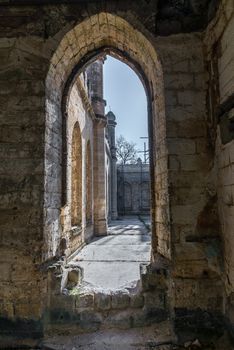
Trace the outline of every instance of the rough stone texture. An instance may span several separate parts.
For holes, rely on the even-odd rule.
[[[234,196],[233,191],[234,161],[233,157],[234,147],[231,123],[233,103],[234,85],[233,64],[234,66],[234,47],[233,43],[234,27],[234,6],[233,1],[222,1],[221,5],[214,21],[208,27],[204,41],[209,58],[212,54],[213,47],[218,47],[217,54],[218,80],[216,84],[218,92],[218,102],[216,110],[216,122],[214,126],[216,137],[214,144],[215,150],[215,170],[218,199],[218,204],[222,234],[224,262],[224,271],[222,278],[225,284],[225,292],[226,296],[224,310],[233,327],[234,322],[233,317],[234,313],[233,308],[234,276],[234,256],[231,248],[233,244],[234,205],[233,200]],[[226,118],[227,124],[226,131],[223,127]]]
[[[51,323],[74,328],[77,320],[81,321],[81,328],[88,328],[91,315],[87,312],[83,314],[75,313],[75,303],[61,294],[59,277],[47,276],[48,259],[56,259],[62,244],[60,221],[62,198],[62,130],[65,96],[76,77],[74,66],[78,72],[92,58],[105,50],[133,66],[141,76],[147,90],[150,116],[149,121],[151,159],[152,199],[152,262],[160,255],[171,261],[168,291],[171,307],[183,312],[182,326],[186,328],[187,320],[199,320],[197,307],[212,316],[212,312],[225,313],[233,326],[233,253],[231,249],[233,241],[233,140],[223,144],[219,124],[231,108],[233,92],[233,0],[222,0],[214,18],[204,32],[192,33],[193,29],[201,30],[207,22],[207,9],[212,12],[212,2],[188,1],[188,8],[179,1],[158,2],[159,7],[153,2],[137,1],[84,2],[56,5],[53,0],[49,6],[16,6],[10,1],[1,1],[0,48],[1,160],[1,255],[0,293],[1,307],[1,341],[8,334],[16,338],[41,337],[48,309],[54,312],[49,314]],[[207,67],[217,64],[218,75],[213,80],[220,93],[208,93],[212,72]],[[100,326],[102,319],[98,311],[90,324],[92,330]],[[217,106],[217,113],[211,114],[206,102],[211,97],[211,105]],[[155,36],[155,32],[171,36]],[[186,27],[190,29],[186,34],[182,34]]]
[[[66,254],[69,255],[73,252],[93,235],[93,227],[86,224],[86,195],[87,191],[86,186],[87,181],[90,175],[92,179],[92,171],[89,175],[90,169],[85,168],[87,153],[87,142],[90,142],[91,163],[92,165],[93,153],[93,125],[92,116],[87,112],[87,108],[80,92],[82,86],[84,88],[84,82],[80,77],[78,83],[74,84],[69,97],[67,121],[67,135],[66,139],[67,145],[67,153],[66,176],[67,180],[66,195],[66,203],[62,208],[61,214],[62,236],[66,241]],[[73,206],[77,207],[76,212],[76,221],[74,221]],[[76,151],[73,142],[78,142],[80,137],[80,145],[78,145]],[[91,191],[91,204],[93,201],[93,194]],[[51,195],[51,202],[54,197],[54,191]],[[61,233],[58,231],[58,239],[60,240]],[[77,162],[77,168],[75,167],[74,162]],[[60,196],[58,192],[56,196]]]
[[[90,335],[70,336],[52,337],[46,340],[43,345],[47,348],[54,350],[62,350],[66,345],[66,349],[71,350],[79,349],[94,350],[112,349],[119,350],[123,349],[128,350],[132,349],[145,350],[151,349],[164,350],[171,349],[171,344],[174,339],[173,332],[168,322],[165,322],[159,325],[148,327],[143,327],[142,329],[120,330],[116,331],[116,329],[110,330],[106,330],[89,334]]]
[[[71,216],[71,227],[81,227],[82,223],[82,164],[82,149],[81,134],[79,124],[76,122],[73,128],[71,150],[71,190],[70,188],[71,194],[71,210],[70,208]]]
[[[220,40],[220,50],[221,50],[218,64],[219,74],[220,103],[224,102],[228,98],[233,94],[234,78],[234,46],[232,43],[234,32],[234,20],[233,13],[234,9],[233,6],[234,6],[232,2],[227,3],[226,14],[229,18],[224,32]]]
[[[62,93],[63,81],[67,79],[72,69],[79,61],[83,57],[91,50],[93,50],[93,42],[97,43],[96,50],[104,46],[112,46],[124,53],[125,47],[129,46],[129,59],[137,62],[141,65],[146,77],[150,80],[151,72],[156,72],[159,77],[155,76],[155,80],[152,89],[157,90],[157,94],[152,91],[155,98],[152,105],[152,110],[156,111],[155,107],[156,101],[158,106],[157,111],[152,119],[153,127],[150,131],[159,137],[157,137],[160,154],[157,153],[164,165],[165,169],[161,168],[164,173],[164,181],[167,181],[166,159],[165,130],[165,119],[163,116],[164,112],[163,97],[161,79],[161,68],[155,52],[152,45],[138,32],[136,33],[126,21],[108,14],[103,13],[98,16],[92,17],[92,24],[86,19],[81,26],[77,25],[74,29],[67,33],[67,37],[63,38],[58,49],[52,59],[50,69],[47,76],[47,83],[48,101],[52,100],[50,84],[57,75],[61,79],[52,94],[58,97],[52,103],[54,109],[59,108],[58,103]],[[168,230],[168,203],[162,207],[163,212],[167,213],[164,218],[159,221],[158,225],[165,226],[165,230]],[[96,175],[97,186],[95,186],[95,191],[99,191],[103,187],[104,175],[99,172],[100,180]],[[102,139],[102,132],[103,128],[100,125],[95,132],[95,140]],[[100,158],[95,161],[96,165],[102,163],[102,146],[100,143],[97,154]],[[101,195],[96,205],[99,210],[104,210],[104,199]],[[141,52],[143,46],[147,58],[137,56],[135,52]],[[74,45],[77,36],[83,44],[82,48]],[[165,193],[164,198],[167,199],[167,186],[159,188],[160,192]],[[59,169],[59,165],[57,159],[50,159],[51,162]],[[166,255],[170,254],[170,245],[163,250]],[[154,208],[156,212],[161,211],[161,204]],[[92,36],[88,31],[90,24],[92,27]],[[156,162],[156,157],[152,157],[152,162]],[[154,240],[155,249],[157,240],[155,236]],[[152,163],[152,172],[156,169]],[[52,117],[53,111],[48,110]],[[59,172],[56,176],[59,181]],[[50,168],[49,163],[46,169]],[[84,42],[80,39],[84,37]],[[103,227],[102,234],[105,231]],[[72,47],[73,53],[70,52]],[[82,30],[86,27],[86,31]],[[104,226],[105,217],[103,219]],[[146,50],[149,50],[147,55]],[[56,57],[61,54],[61,57]],[[156,202],[154,197],[153,202]],[[154,182],[154,176],[152,178]]]
[[[212,229],[213,215],[217,214],[217,207],[215,203],[215,181],[212,174],[213,168],[213,156],[208,147],[206,127],[206,87],[205,82],[206,76],[203,52],[202,35],[198,34],[187,35],[157,39],[157,47],[162,61],[165,74],[165,97],[169,162],[169,172],[171,228],[171,237],[173,248],[173,255],[174,299],[175,307],[179,306],[191,309],[208,307],[221,309],[222,291],[220,284],[220,276],[222,260],[220,258],[221,247],[220,242],[220,230],[218,218],[215,229]],[[208,283],[212,285],[210,298],[215,300],[212,306],[203,294]],[[158,232],[162,237],[161,242],[162,248],[168,244],[167,237],[162,229]],[[191,290],[193,290],[193,298],[191,298]]]

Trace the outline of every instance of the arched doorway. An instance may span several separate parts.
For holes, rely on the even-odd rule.
[[[52,58],[46,81],[46,108],[47,112],[46,129],[47,139],[45,153],[46,160],[45,181],[47,185],[48,179],[47,169],[53,166],[58,187],[57,191],[61,193],[61,206],[67,201],[63,191],[66,186],[66,172],[61,164],[66,163],[67,152],[63,142],[66,128],[67,102],[73,81],[79,73],[89,62],[93,61],[103,53],[108,53],[130,65],[140,77],[146,90],[148,101],[148,111],[149,133],[151,185],[152,239],[152,256],[153,260],[157,252],[168,258],[171,256],[168,191],[167,182],[167,156],[164,101],[162,69],[154,47],[146,37],[135,29],[127,22],[121,18],[107,13],[100,13],[76,26],[65,35],[61,41]],[[46,234],[45,239],[49,243],[44,252],[45,258],[52,256],[59,244],[60,235],[58,227],[56,232],[47,227],[47,221],[51,221],[49,208],[45,198],[45,230]],[[50,125],[52,118],[59,129],[58,147],[62,152],[62,158],[54,156],[48,157],[54,132]],[[46,186],[47,190],[50,191],[50,186]],[[56,237],[51,240],[48,236]],[[57,217],[51,220],[59,220]]]

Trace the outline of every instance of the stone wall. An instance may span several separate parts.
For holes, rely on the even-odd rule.
[[[136,164],[131,164],[119,165],[117,170],[118,196],[118,215],[138,215],[143,214],[150,215],[150,181],[149,164],[144,164],[140,161]]]
[[[1,9],[1,14],[8,22],[0,21],[1,73],[0,77],[1,91],[1,128],[2,132],[1,157],[2,208],[1,219],[1,255],[2,259],[1,288],[0,294],[3,323],[1,334],[9,332],[4,317],[13,322],[18,331],[14,333],[16,337],[34,334],[39,336],[42,329],[44,307],[51,305],[47,287],[47,267],[50,259],[57,259],[64,249],[61,233],[61,209],[63,205],[64,188],[63,177],[65,155],[62,142],[67,136],[63,133],[70,93],[79,72],[90,59],[101,52],[104,45],[115,49],[112,53],[126,61],[138,68],[144,82],[148,87],[150,106],[152,112],[150,140],[158,134],[158,144],[154,144],[152,155],[152,187],[156,184],[160,174],[155,172],[156,153],[160,157],[166,185],[167,181],[166,167],[167,161],[167,151],[165,141],[165,126],[162,75],[161,67],[152,43],[140,32],[141,23],[134,28],[113,10],[113,15],[103,12],[99,14],[100,9],[90,10],[90,16],[77,5],[43,7],[33,6],[12,7],[4,5]],[[167,186],[158,191],[164,194],[164,206],[155,206],[155,196],[153,196],[154,219],[161,208],[167,214],[160,223],[167,229],[168,216],[168,207]],[[103,129],[102,120],[97,121],[94,144],[98,139],[97,131]],[[18,265],[12,278],[13,262],[8,258],[13,256]],[[156,253],[157,243],[156,233],[154,229],[153,249]],[[163,252],[170,256],[170,246]],[[27,329],[28,322],[32,322],[31,328]],[[105,204],[101,202],[99,207],[103,208]],[[127,59],[124,52],[128,53]],[[77,94],[74,89],[72,93]]]
[[[84,83],[80,79],[79,85],[75,83],[71,91],[68,103],[67,126],[67,136],[66,141],[68,146],[67,149],[67,161],[66,168],[67,176],[66,193],[67,203],[62,209],[61,219],[62,229],[62,236],[66,241],[67,250],[65,254],[69,255],[82,245],[84,242],[89,240],[93,234],[93,229],[92,220],[93,213],[91,213],[90,221],[87,226],[86,219],[86,206],[87,184],[89,178],[92,184],[93,152],[93,120],[79,92],[80,85]],[[74,196],[74,191],[71,190],[74,186],[74,181],[72,184],[72,144],[73,130],[76,125],[78,125],[81,141],[81,145],[80,156],[76,154],[75,157],[79,163],[78,168],[74,175],[77,179],[79,191],[76,196],[77,201],[79,198],[78,209],[80,213],[80,221],[77,225],[72,223],[72,196]],[[89,142],[91,151],[90,168],[86,168],[87,148],[87,142]],[[93,197],[92,189],[90,195],[91,207],[92,209]],[[85,172],[87,171],[91,174]]]
[[[161,66],[156,53],[150,41],[143,36],[139,31],[135,31],[127,21],[109,14],[103,13],[92,17],[92,31],[90,32],[90,22],[88,18],[80,25],[78,25],[64,36],[52,58],[46,81],[47,85],[47,100],[51,101],[52,105],[48,112],[48,116],[47,121],[55,117],[53,113],[59,106],[59,102],[64,96],[63,91],[64,81],[70,82],[74,77],[76,71],[73,67],[79,67],[79,64],[85,64],[85,59],[91,59],[90,55],[103,54],[103,44],[112,54],[125,60],[132,66],[140,67],[138,73],[142,75],[142,79],[148,88],[151,113],[149,120],[150,126],[150,139],[158,140],[153,145],[151,161],[152,177],[152,187],[163,178],[164,183],[163,187],[158,187],[158,191],[164,198],[164,204],[158,203],[156,206],[156,196],[152,196],[152,206],[155,225],[159,227],[163,227],[165,232],[167,232],[167,241],[169,238],[169,224],[168,226],[169,215],[167,177],[167,150],[165,140],[165,123],[163,90],[162,73]],[[98,166],[102,162],[101,158],[95,160],[95,168],[98,174],[94,178],[97,183],[94,187],[98,200],[94,212],[103,211],[103,218],[96,227],[95,232],[100,231],[100,235],[106,233],[104,207],[104,197],[99,196],[100,189],[104,187],[105,176],[98,171]],[[167,246],[158,245],[156,241],[161,240],[161,236],[156,237],[156,230],[153,228],[153,251],[156,252],[157,246],[164,255],[170,256],[170,241]],[[101,122],[105,123],[105,118],[99,118],[100,125],[97,128],[95,134],[95,142],[101,137],[102,129]],[[58,158],[53,159],[48,160],[59,170]],[[101,156],[103,146],[99,144],[99,149],[97,149],[97,155]],[[161,163],[161,167],[156,169],[157,157]],[[77,45],[77,37],[82,41],[81,47]],[[57,171],[56,177],[59,183],[60,173]],[[166,215],[159,217],[158,212],[164,212]],[[144,56],[139,56],[136,52],[144,52]],[[52,222],[56,222],[56,216],[50,219]],[[54,232],[48,231],[47,235],[52,236]],[[52,83],[55,78],[57,82],[56,87]],[[59,121],[60,115],[56,114],[56,120]],[[96,42],[96,48],[94,52],[93,42]],[[126,59],[125,55],[125,50],[129,55]],[[47,174],[45,174],[45,181],[47,181]],[[46,148],[51,143],[47,142]],[[152,84],[149,84],[152,78],[153,76]],[[49,136],[53,139],[53,133]],[[151,94],[154,98],[150,98]],[[47,168],[50,168],[49,163]]]
[[[0,90],[1,157],[0,166],[1,195],[0,250],[1,261],[0,282],[0,304],[1,338],[7,333],[19,338],[40,337],[43,329],[41,321],[43,299],[42,295],[46,292],[43,270],[39,268],[42,261],[43,235],[44,150],[45,112],[45,86],[44,82],[46,71],[46,65],[48,61],[38,47],[43,42],[39,38],[35,40],[23,38],[23,34],[19,35],[19,21],[17,25],[16,18],[7,31],[1,24],[0,35],[0,59],[1,63]],[[1,18],[7,13],[1,9]],[[13,345],[12,338],[10,345]]]
[[[226,314],[232,317],[233,282],[232,262],[234,257],[230,248],[232,242],[233,205],[231,194],[233,189],[232,140],[223,145],[218,135],[216,146],[216,164],[214,149],[215,119],[208,120],[207,98],[209,78],[208,64],[212,51],[217,51],[221,102],[220,121],[227,101],[231,101],[233,82],[232,61],[233,1],[225,0],[205,33],[192,33],[193,28],[198,28],[199,21],[195,20],[194,27],[189,23],[190,33],[184,33],[188,18],[185,13],[175,24],[177,29],[173,35],[173,24],[167,32],[168,18],[158,24],[151,4],[127,1],[117,3],[111,1],[103,7],[104,1],[84,7],[84,3],[41,6],[10,6],[8,2],[1,6],[0,36],[1,138],[1,273],[0,277],[1,321],[1,335],[10,334],[16,337],[41,336],[45,304],[50,307],[50,296],[48,292],[46,267],[61,251],[60,211],[62,206],[62,177],[63,147],[64,103],[79,72],[91,60],[106,51],[128,63],[140,74],[147,91],[149,112],[150,167],[152,184],[152,260],[156,263],[158,254],[169,260],[171,267],[171,286],[168,291],[172,307],[175,307],[181,325],[201,319],[198,309],[210,312],[222,311],[223,302],[222,267],[222,246],[220,237],[224,238],[225,283],[228,296]],[[155,32],[169,35],[155,37]],[[218,206],[221,222],[217,213]],[[73,89],[72,94],[79,94]],[[230,56],[230,73],[228,66]]]
[[[233,109],[234,107],[234,45],[233,41],[234,33],[234,5],[233,1],[223,1],[215,19],[210,25],[207,30],[204,42],[208,55],[208,60],[212,60],[213,53],[215,48],[218,75],[217,84],[218,96],[216,106],[215,123],[212,124],[216,134],[215,150],[216,158],[215,165],[219,211],[221,224],[224,259],[224,269],[222,272],[222,278],[226,287],[226,300],[224,309],[233,327],[234,321],[234,307],[233,303],[234,289],[234,254],[232,249],[234,242],[233,236],[234,224],[234,137],[232,124],[234,115]]]
[[[209,145],[206,120],[207,109],[206,104],[206,74],[205,59],[203,53],[203,35],[199,33],[180,35],[157,39],[157,47],[162,62],[164,73],[167,139],[169,160],[169,183],[171,226],[171,235],[173,251],[173,275],[174,281],[173,288],[174,298],[173,302],[176,310],[176,316],[184,318],[190,313],[199,308],[220,311],[222,307],[222,284],[220,280],[220,274],[222,266],[219,219],[217,212],[217,201],[213,171],[214,155],[211,151]],[[165,233],[161,230],[159,234],[163,236],[161,242],[166,245],[168,241]],[[209,286],[209,293],[207,293],[207,286]],[[158,201],[164,200],[158,197]]]

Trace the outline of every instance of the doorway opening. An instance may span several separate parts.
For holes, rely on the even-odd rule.
[[[68,265],[75,257],[78,249],[91,240],[94,232],[98,238],[108,235],[108,222],[107,217],[110,212],[111,204],[111,198],[107,203],[107,192],[111,193],[113,186],[106,186],[109,179],[106,170],[112,168],[105,155],[107,120],[105,114],[105,102],[99,90],[103,88],[102,84],[94,84],[88,75],[100,77],[103,73],[103,65],[106,55],[110,55],[131,67],[141,80],[146,92],[147,100],[149,131],[149,155],[151,186],[151,225],[152,237],[150,246],[152,263],[156,258],[158,253],[170,259],[171,255],[169,220],[169,202],[167,181],[168,177],[167,170],[168,161],[167,156],[163,86],[161,66],[154,48],[148,39],[124,20],[118,17],[107,13],[94,15],[91,20],[84,21],[66,34],[63,38],[52,58],[46,82],[46,116],[45,168],[44,233],[45,237],[44,254],[45,260],[54,256],[63,256]],[[77,176],[77,184],[82,184],[81,202],[79,210],[82,220],[78,222],[71,221],[72,175],[70,164],[76,164],[79,160],[73,161],[72,156],[72,135],[74,126],[78,122],[80,132],[82,156],[79,161],[82,165],[82,171],[73,175],[73,179]],[[146,190],[147,186],[145,179],[141,185],[141,207],[147,202]],[[109,115],[110,122],[109,127],[113,128],[114,121],[113,116]],[[133,191],[125,184],[126,190],[130,195]],[[55,192],[57,197],[53,202]],[[88,89],[88,98],[87,96],[86,85]],[[88,209],[89,215],[85,215]],[[85,193],[86,188],[90,189]]]
[[[69,147],[71,130],[67,130],[67,154],[72,153],[72,177],[66,181],[70,184],[71,192],[67,196],[67,226],[64,230],[69,246],[69,265],[83,269],[83,280],[79,288],[110,291],[128,288],[134,289],[139,285],[140,275],[140,266],[149,264],[151,251],[150,213],[150,176],[149,161],[147,100],[143,86],[140,80],[133,70],[123,62],[103,52],[96,60],[87,65],[77,78],[78,82],[74,83],[69,97],[67,113],[67,126],[74,129],[72,135],[80,124],[80,132],[75,144],[73,139]],[[71,197],[71,215],[74,210],[74,197],[77,204],[77,212],[82,212],[80,230],[72,222],[69,229],[69,197]],[[73,165],[80,161],[80,167],[74,175]],[[81,190],[75,194],[73,187],[77,187],[81,183]],[[79,154],[74,146],[80,140]],[[67,174],[70,174],[69,161],[67,161]],[[82,171],[82,164],[86,165]]]

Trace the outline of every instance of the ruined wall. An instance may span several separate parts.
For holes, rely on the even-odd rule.
[[[232,100],[232,107],[230,101],[230,106],[226,108],[225,115],[221,116],[217,132],[217,139],[216,148],[218,172],[218,190],[220,215],[222,226],[222,230],[224,237],[224,252],[226,268],[226,277],[227,287],[230,292],[229,287],[234,293],[234,253],[232,247],[234,243],[233,237],[234,223],[234,139],[231,119],[234,115],[234,44],[233,40],[234,36],[234,4],[233,6],[231,15],[231,7],[229,11],[230,18],[226,26],[225,30],[220,39],[219,76],[220,100],[221,104],[226,102],[230,97]],[[225,131],[224,120],[227,119],[227,129]],[[229,139],[225,139],[229,136]]]
[[[103,13],[93,16],[91,21],[86,13],[86,20],[81,16],[82,8],[74,6],[49,6],[44,9],[37,6],[1,7],[0,35],[1,61],[1,125],[2,129],[1,176],[2,201],[1,224],[1,289],[0,293],[1,303],[1,317],[12,318],[21,336],[42,332],[43,312],[46,302],[51,303],[47,287],[47,264],[42,265],[46,260],[58,258],[64,250],[61,244],[62,170],[63,159],[62,132],[64,120],[62,114],[62,96],[65,84],[73,69],[89,53],[106,45],[128,53],[131,60],[138,63],[148,80],[152,77],[152,112],[154,116],[151,132],[155,137],[161,130],[160,141],[157,147],[164,167],[164,179],[166,171],[167,157],[165,142],[165,131],[164,104],[162,85],[161,67],[152,44],[138,31],[120,17]],[[164,210],[168,212],[167,186],[161,190],[165,193]],[[0,333],[10,332],[4,320]],[[13,274],[14,262],[8,258],[13,256],[18,265]],[[154,235],[154,252],[156,252],[157,241]],[[152,161],[154,176],[155,162],[156,156]],[[160,204],[154,212],[154,218],[160,208]],[[165,254],[170,254],[170,248],[166,247]],[[154,155],[156,155],[156,144],[154,144]],[[31,321],[31,327],[25,327]],[[82,26],[77,25],[83,20]],[[101,10],[95,9],[95,14]],[[155,196],[153,200],[155,209]],[[137,55],[142,51],[142,56]]]
[[[45,290],[44,273],[40,266],[42,259],[43,235],[43,200],[44,146],[45,86],[44,82],[47,60],[39,44],[44,40],[35,40],[25,39],[24,34],[19,35],[19,22],[12,21],[9,28],[4,27],[1,18],[0,41],[0,106],[1,143],[0,162],[1,199],[0,240],[0,316],[0,332],[1,342],[6,330],[17,337],[39,337],[42,333],[41,317],[43,300],[41,296]],[[7,13],[1,9],[1,16]],[[36,48],[31,42],[36,42]],[[23,32],[27,29],[24,26]]]
[[[234,240],[233,236],[234,224],[234,134],[233,126],[234,114],[234,40],[234,5],[233,1],[222,1],[222,3],[216,17],[207,30],[204,42],[207,52],[208,60],[212,60],[214,56],[214,48],[216,48],[217,76],[216,82],[218,93],[217,101],[214,101],[216,109],[215,112],[215,121],[213,124],[213,128],[216,135],[215,145],[216,159],[216,176],[219,205],[219,211],[221,224],[224,258],[224,268],[222,275],[226,288],[226,302],[225,311],[233,327],[234,323],[234,307],[233,303],[234,289],[234,255],[233,250]]]
[[[48,292],[46,285],[45,266],[42,262],[59,254],[60,217],[62,186],[62,118],[61,103],[64,86],[74,67],[82,61],[86,55],[105,46],[111,46],[127,54],[127,59],[137,63],[149,82],[149,98],[153,119],[150,124],[151,153],[153,238],[152,245],[154,259],[157,251],[172,261],[173,288],[171,294],[175,308],[186,311],[198,309],[219,310],[223,300],[220,291],[219,271],[220,263],[219,224],[216,213],[215,182],[212,177],[214,155],[207,144],[206,113],[206,79],[208,72],[205,68],[206,58],[203,51],[202,34],[179,34],[155,38],[156,17],[152,17],[152,4],[137,8],[141,2],[124,1],[118,10],[116,3],[109,1],[108,5],[114,14],[107,13],[97,5],[84,10],[83,5],[41,6],[24,6],[20,7],[2,6],[0,26],[1,70],[0,78],[1,96],[1,167],[1,282],[0,294],[2,323],[0,329],[3,335],[17,328],[16,336],[39,335],[42,330],[42,313]],[[231,237],[231,205],[221,205],[221,212],[225,207],[225,215],[230,215],[222,223],[226,237]],[[211,28],[209,38],[216,40],[215,28]],[[14,327],[10,327],[3,317],[14,320]],[[220,183],[219,197],[224,192],[224,184]],[[165,86],[166,120],[164,106],[164,82]],[[167,144],[169,149],[169,183],[168,178],[168,159]],[[228,174],[223,177],[228,179],[229,169],[219,172]],[[161,56],[162,70],[156,52]],[[227,276],[231,275],[227,260]],[[222,33],[222,23],[216,23]],[[232,83],[222,88],[226,92]],[[226,240],[226,251],[230,248]],[[233,254],[229,251],[227,259]],[[230,15],[227,10],[225,19]],[[229,0],[229,9],[233,3]]]
[[[62,237],[66,239],[66,244],[67,248],[66,253],[68,255],[73,252],[92,236],[93,232],[93,227],[90,222],[86,225],[86,201],[88,188],[87,184],[88,180],[92,182],[92,178],[93,156],[92,158],[93,150],[93,122],[82,97],[79,91],[82,81],[80,81],[79,85],[75,83],[70,94],[68,103],[67,126],[67,145],[68,143],[67,151],[68,155],[67,160],[67,184],[66,193],[67,203],[62,209],[61,219],[62,227]],[[72,189],[74,185],[72,182],[72,141],[73,131],[76,123],[78,123],[80,132],[81,142],[81,160],[79,154],[76,159],[79,163],[79,173],[74,175],[78,177],[77,179],[80,190],[77,194],[79,198],[78,209],[81,212],[80,223],[75,225],[72,222]],[[87,156],[87,144],[88,140],[90,143],[91,159],[89,160],[90,166],[89,170],[85,165]],[[89,205],[92,209],[93,196],[92,192],[88,195],[90,196],[90,201]],[[92,212],[91,215],[89,213],[89,218],[92,222]],[[92,173],[87,175],[86,171],[90,171]],[[89,183],[89,191],[92,191],[92,186],[91,189]]]
[[[173,302],[178,320],[178,324],[182,327],[184,318],[195,316],[199,309],[222,312],[222,284],[220,278],[222,263],[219,220],[217,210],[217,199],[215,187],[215,180],[213,175],[214,159],[214,152],[210,149],[206,121],[207,117],[206,95],[207,97],[205,58],[203,54],[203,34],[195,33],[194,34],[178,35],[165,38],[158,38],[156,41],[163,68],[164,74],[167,137],[169,162],[169,188],[171,219],[172,252],[173,256],[172,260],[173,294]]]

